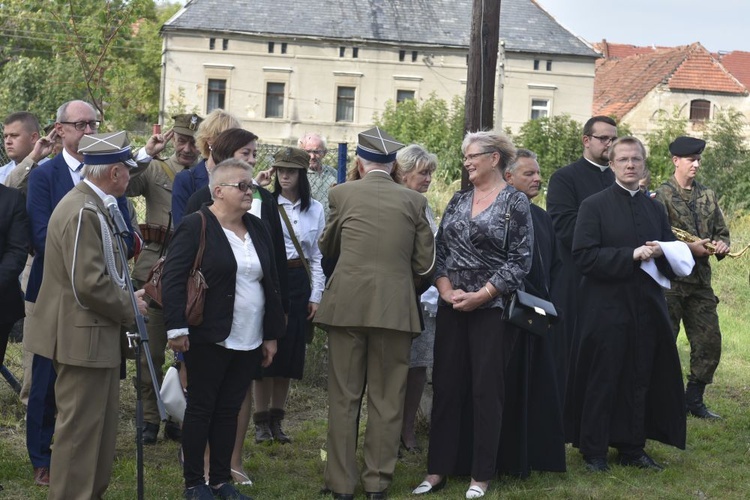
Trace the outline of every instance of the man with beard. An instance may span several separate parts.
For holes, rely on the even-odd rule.
[[[139,227],[146,243],[133,269],[132,276],[138,288],[142,287],[155,263],[163,253],[163,248],[174,225],[170,221],[173,182],[176,174],[195,165],[200,156],[193,136],[203,118],[195,114],[181,114],[173,117],[174,123],[173,129],[165,134],[154,134],[149,140],[144,150],[148,157],[153,157],[146,169],[132,178],[125,194],[130,197],[143,196],[146,203],[146,222]],[[157,440],[160,419],[150,374],[145,356],[141,356],[141,361],[143,377],[141,383],[145,428],[143,432],[143,443],[154,444]],[[151,353],[156,374],[161,385],[161,368],[165,360],[165,349],[167,338],[161,307],[149,307],[148,312],[149,322],[147,326]],[[170,140],[174,141],[175,153],[164,161],[156,157]],[[179,427],[168,420],[165,429],[165,436],[174,439],[179,439]]]
[[[616,122],[607,116],[594,116],[584,124],[582,140],[584,149],[583,156],[577,161],[554,172],[550,177],[547,195],[547,211],[552,219],[559,244],[558,249],[563,265],[559,280],[560,296],[564,299],[559,302],[566,337],[557,339],[554,349],[562,402],[564,399],[568,369],[572,363],[571,353],[575,351],[577,298],[579,284],[581,277],[574,264],[571,251],[575,226],[579,208],[584,199],[610,186],[614,181],[614,175],[608,165],[610,146],[617,136]]]

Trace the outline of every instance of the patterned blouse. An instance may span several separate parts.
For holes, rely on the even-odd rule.
[[[436,278],[447,277],[454,288],[472,292],[478,291],[489,281],[499,292],[495,299],[484,304],[479,308],[504,307],[504,297],[520,287],[532,264],[533,227],[528,198],[509,184],[498,195],[490,206],[472,218],[473,188],[457,192],[446,207],[436,238]],[[505,216],[510,213],[507,260],[502,257],[503,239],[506,229]],[[441,298],[440,305],[445,305]]]

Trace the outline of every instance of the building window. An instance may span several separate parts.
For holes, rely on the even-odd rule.
[[[404,50],[400,50],[399,53],[399,61],[402,62],[405,60],[406,51]]]
[[[268,82],[266,92],[266,107],[265,118],[283,118],[284,94],[285,83]]]
[[[354,58],[358,58],[358,47],[353,47],[352,50],[352,57]]]
[[[711,105],[710,101],[702,99],[696,99],[691,101],[690,106],[690,121],[706,121],[710,119],[710,115]]]
[[[225,109],[226,85],[226,80],[220,79],[208,79],[208,89],[207,112],[211,112],[215,109]]]
[[[268,42],[268,53],[274,53],[275,47],[275,42]]]
[[[212,37],[212,38],[209,39],[209,50],[215,50],[215,45],[216,39]]]
[[[281,54],[286,54],[287,52],[287,44],[286,42],[282,42],[281,45]]]
[[[397,95],[396,100],[398,104],[407,100],[413,100],[415,97],[415,91],[413,90],[397,90]]]
[[[227,49],[228,51],[228,46],[229,40],[227,39],[223,39],[222,46],[222,50],[226,51]]]
[[[546,71],[552,71],[552,60],[547,60],[546,63]]]
[[[550,101],[547,99],[532,99],[531,104],[531,113],[530,117],[532,120],[542,118],[549,116],[549,105]]]
[[[337,94],[336,119],[337,122],[354,122],[355,91],[355,87],[337,87]]]
[[[340,47],[339,50],[339,57],[342,58],[345,56],[345,47]]]
[[[537,71],[539,70],[540,62],[539,60],[535,59],[534,59],[533,64],[533,68],[536,72]]]
[[[414,62],[416,62],[418,57],[418,51],[412,51],[411,57],[411,61]]]

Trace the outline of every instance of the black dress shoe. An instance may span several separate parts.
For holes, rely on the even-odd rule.
[[[342,494],[334,492],[332,492],[332,496],[334,500],[354,500],[354,494]]]
[[[179,425],[175,422],[171,420],[167,420],[165,424],[164,431],[164,437],[167,439],[172,440],[177,442],[181,442],[181,429]]]
[[[387,498],[387,493],[384,491],[380,492],[365,492],[366,499],[371,500],[386,500]]]
[[[644,469],[648,469],[657,471],[661,471],[665,468],[653,460],[650,456],[644,453],[636,458],[622,457],[618,457],[618,464],[624,466],[630,466],[639,468]]]
[[[326,486],[323,486],[319,491],[319,495],[326,496],[330,495],[332,494],[332,490]]]
[[[154,444],[157,442],[157,438],[159,430],[159,424],[157,424],[146,422],[142,435],[144,444]]]
[[[606,459],[607,458],[596,457],[592,458],[584,458],[586,470],[590,472],[605,472],[609,470],[609,468]]]

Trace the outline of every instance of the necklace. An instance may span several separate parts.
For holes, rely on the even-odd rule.
[[[500,185],[498,184],[491,190],[486,194],[478,199],[475,199],[475,204],[478,204],[485,199],[490,196],[493,192],[497,190]],[[477,189],[475,188],[474,190],[476,194]]]

